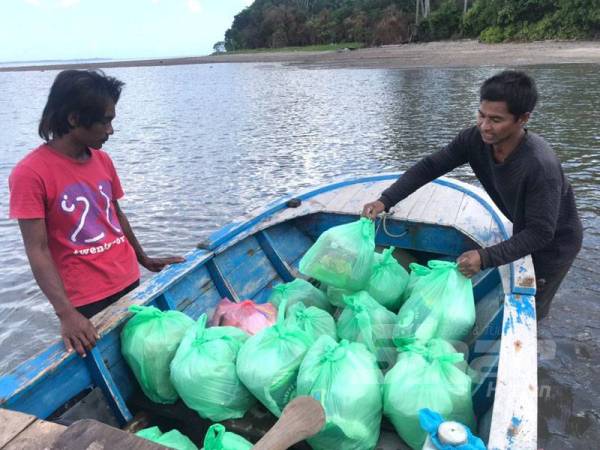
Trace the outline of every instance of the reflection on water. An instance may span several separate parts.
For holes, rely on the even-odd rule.
[[[282,195],[340,176],[405,169],[423,155],[445,144],[460,129],[474,122],[479,84],[496,69],[307,70],[276,65],[224,64],[110,69],[106,72],[124,80],[127,84],[117,109],[116,132],[106,146],[117,166],[126,192],[123,206],[148,254],[185,253],[212,231],[241,214]],[[540,384],[549,384],[549,397],[540,399],[540,446],[546,448],[592,448],[600,437],[597,405],[600,395],[591,375],[598,372],[598,338],[600,278],[599,163],[600,133],[595,112],[600,110],[600,79],[597,65],[565,65],[530,68],[542,94],[529,128],[547,138],[560,157],[573,184],[586,231],[583,249],[539,334],[557,343],[557,357],[540,362]],[[11,168],[28,150],[38,144],[37,123],[55,72],[0,73],[0,156],[0,230],[2,270],[0,281],[0,372],[39,350],[58,334],[58,325],[48,304],[31,277],[16,223],[6,220],[8,205],[7,178]],[[475,181],[470,169],[463,167],[452,173],[461,180]]]

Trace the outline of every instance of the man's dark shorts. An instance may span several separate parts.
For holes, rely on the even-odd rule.
[[[570,261],[569,263],[558,268],[538,273],[536,271],[536,285],[537,289],[535,298],[536,302],[536,313],[538,321],[544,319],[549,312],[551,303],[557,291],[572,265],[573,261]]]
[[[91,318],[93,316],[106,308],[117,301],[125,295],[140,285],[139,279],[122,290],[104,299],[76,308],[81,314],[87,318]]]

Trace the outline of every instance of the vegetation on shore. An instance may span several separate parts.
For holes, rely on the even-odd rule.
[[[553,39],[591,39],[600,38],[600,2],[596,0],[257,0],[236,15],[231,27],[225,34],[225,40],[215,44],[215,51],[238,51],[252,49],[290,49],[294,47],[313,46],[312,50],[327,50],[329,45],[334,45],[332,49],[349,46],[345,42],[356,43],[367,46],[460,38],[475,38],[488,43]]]

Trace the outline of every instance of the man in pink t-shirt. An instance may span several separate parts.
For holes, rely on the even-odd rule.
[[[150,258],[144,253],[117,201],[124,195],[118,175],[108,154],[100,149],[113,132],[112,123],[123,82],[95,71],[65,70],[57,76],[52,86],[39,126],[39,134],[46,142],[27,155],[15,166],[9,178],[10,196],[10,217],[18,220],[28,258],[36,281],[53,306],[61,324],[61,332],[67,351],[75,350],[83,356],[95,345],[98,335],[89,318],[139,285],[139,263],[151,271],[159,271],[166,265],[183,261],[182,257]]]

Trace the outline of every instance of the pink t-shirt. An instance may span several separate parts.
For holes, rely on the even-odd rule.
[[[138,279],[140,274],[134,250],[124,235],[118,220],[113,202],[124,195],[117,173],[109,156],[101,150],[91,149],[91,156],[88,160],[81,162],[64,155],[45,144],[31,152],[15,166],[9,178],[10,198],[10,219],[45,219],[49,249],[61,277],[68,297],[75,307],[82,306],[105,298],[120,291]]]

